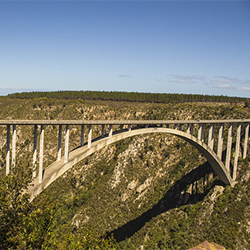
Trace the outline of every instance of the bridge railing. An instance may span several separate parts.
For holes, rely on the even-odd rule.
[[[115,133],[120,133],[136,129],[151,127],[161,127],[179,130],[194,136],[200,141],[204,142],[212,150],[218,155],[219,159],[223,160],[227,170],[232,173],[232,177],[235,181],[236,177],[238,159],[242,150],[241,158],[245,159],[247,155],[249,136],[249,127],[250,119],[240,119],[236,120],[139,120],[119,120],[115,121],[101,120],[92,121],[72,120],[64,120],[60,121],[48,120],[4,120],[0,121],[0,125],[6,127],[6,174],[9,174],[16,164],[17,140],[17,125],[20,130],[22,126],[33,126],[33,146],[32,155],[33,179],[38,176],[40,184],[42,182],[44,158],[44,149],[45,127],[52,126],[57,130],[57,144],[56,161],[63,160],[65,164],[69,159],[70,131],[71,127],[78,127],[80,131],[79,146],[85,146],[90,149],[94,138],[98,137],[102,138],[106,136],[110,137]],[[233,163],[231,163],[232,154],[234,156]],[[93,136],[93,127],[96,129]]]

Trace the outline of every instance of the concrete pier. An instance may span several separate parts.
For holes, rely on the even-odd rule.
[[[208,145],[213,151],[214,139],[214,124],[210,124],[208,138]]]
[[[238,160],[240,151],[240,147],[241,131],[241,124],[238,124],[237,128],[236,141],[235,154],[234,159],[233,172],[233,176],[232,177],[234,181],[236,178],[238,164]]]
[[[58,134],[58,144],[57,159],[58,161],[61,160],[62,150],[62,125],[59,125]]]
[[[11,166],[14,170],[16,163],[16,140],[17,136],[16,129],[16,125],[13,125],[12,134],[12,157]]]
[[[197,135],[198,140],[202,141],[203,143],[204,139],[204,124],[200,124],[198,130],[198,137]]]
[[[88,148],[91,148],[92,136],[92,125],[89,125],[88,130]]]
[[[81,141],[80,145],[83,146],[84,144],[84,125],[81,125]]]
[[[104,137],[105,131],[105,125],[102,125],[102,129],[101,136]]]
[[[228,138],[227,142],[226,157],[225,168],[226,166],[227,171],[230,171],[230,164],[231,156],[232,140],[232,130],[233,126],[234,125],[230,124],[228,130]]]
[[[40,138],[40,145],[39,160],[39,166],[38,175],[39,183],[42,183],[43,171],[43,158],[44,142],[44,125],[41,125]]]
[[[223,124],[220,124],[218,138],[217,154],[220,160],[222,159],[223,142],[223,134],[224,128]]]
[[[33,171],[32,178],[34,179],[37,175],[36,169],[37,155],[37,130],[38,126],[36,125],[34,125],[33,140],[33,162],[32,160]]]
[[[65,136],[65,142],[64,157],[64,163],[67,163],[68,162],[69,152],[69,125],[66,125]]]
[[[114,126],[110,125],[109,130],[109,137],[112,137],[113,131],[113,127]]]
[[[6,150],[6,174],[7,176],[10,172],[10,125],[7,125],[7,135]]]
[[[243,153],[243,159],[246,159],[247,151],[248,147],[249,135],[249,123],[246,125],[245,132],[244,146]]]

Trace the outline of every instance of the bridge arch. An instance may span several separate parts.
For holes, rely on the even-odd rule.
[[[28,190],[31,196],[31,200],[32,200],[45,189],[53,182],[59,177],[76,164],[90,155],[99,150],[109,145],[124,139],[138,135],[153,133],[164,133],[174,135],[186,141],[196,148],[199,152],[203,154],[210,164],[214,171],[221,181],[228,185],[233,185],[233,180],[230,175],[229,170],[228,172],[223,163],[213,150],[208,147],[208,145],[203,142],[192,135],[182,131],[174,129],[159,127],[154,127],[150,128],[140,128],[126,131],[122,131],[113,135],[109,137],[102,137],[97,139],[93,141],[90,148],[88,148],[88,144],[74,150],[69,153],[68,162],[65,164],[63,159],[56,161],[46,168],[43,173],[43,180],[41,184],[37,178],[33,181]]]

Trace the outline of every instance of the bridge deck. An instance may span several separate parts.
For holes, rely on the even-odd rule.
[[[34,126],[33,141],[33,157],[32,161],[33,171],[33,178],[37,177],[38,184],[46,183],[43,180],[43,169],[44,137],[45,125],[58,125],[58,139],[57,160],[63,163],[60,167],[68,166],[71,161],[75,164],[79,156],[71,160],[72,153],[69,154],[69,129],[70,125],[81,125],[80,146],[86,145],[87,152],[93,152],[96,138],[92,138],[92,125],[99,126],[103,126],[99,130],[103,139],[107,131],[108,141],[112,142],[119,132],[122,135],[129,134],[130,136],[134,135],[138,135],[142,133],[142,127],[144,132],[164,132],[176,135],[187,141],[194,146],[199,149],[202,154],[209,160],[211,165],[214,165],[214,169],[218,169],[216,173],[222,181],[231,185],[231,181],[224,181],[231,178],[235,182],[237,170],[238,159],[242,150],[242,158],[245,160],[249,141],[249,133],[250,119],[223,119],[218,120],[0,120],[0,126],[6,126],[6,174],[9,174],[15,166],[16,161],[17,125],[22,126]],[[223,142],[227,143],[226,148],[226,155],[225,164],[221,162],[222,158]],[[64,134],[64,157],[62,157],[62,142],[63,140],[62,125],[66,127]],[[233,141],[235,141],[235,147],[234,152],[232,152]],[[227,141],[223,139],[225,133],[227,133]],[[244,140],[244,144],[241,149],[241,140]],[[214,143],[217,147],[217,153],[214,149]],[[234,156],[234,160],[231,164],[231,156]],[[37,157],[39,147],[39,161]],[[204,136],[208,137],[205,143]],[[111,125],[117,125],[118,129]],[[84,125],[88,127],[86,132]],[[100,140],[99,148],[102,145]],[[236,136],[232,136],[234,131]],[[240,132],[244,129],[244,133]],[[227,175],[230,177],[225,177]]]
[[[229,119],[225,120],[0,120],[0,125],[122,125],[154,125],[175,124],[210,124],[233,123],[249,123],[250,119]]]

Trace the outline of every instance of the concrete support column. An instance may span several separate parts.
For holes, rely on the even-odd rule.
[[[12,168],[14,168],[16,164],[16,135],[17,137],[16,130],[16,125],[13,125],[12,136],[12,157],[11,164]]]
[[[217,154],[221,161],[222,157],[223,143],[223,132],[224,128],[223,124],[220,124],[218,138]]]
[[[83,146],[84,144],[84,125],[81,125],[81,144],[79,145]]]
[[[40,138],[40,145],[39,160],[39,168],[38,175],[39,183],[42,183],[43,173],[43,157],[44,141],[44,125],[41,125]]]
[[[178,129],[178,124],[174,124],[174,129],[178,130],[176,129]]]
[[[244,146],[243,153],[243,159],[246,159],[247,151],[249,136],[249,123],[246,125],[245,132]]]
[[[132,129],[132,125],[130,125],[132,124],[128,125],[128,131],[131,131]]]
[[[193,124],[189,125],[191,126],[190,129],[190,134],[193,135],[193,134],[194,128],[193,130],[194,126]]]
[[[7,125],[7,141],[6,145],[7,143],[6,148],[6,174],[7,176],[10,172],[10,125]]]
[[[113,132],[113,128],[112,123],[109,128],[109,137],[112,137]]]
[[[214,124],[210,124],[209,130],[208,141],[208,145],[213,151],[214,139]]]
[[[187,128],[186,133],[190,134],[191,132],[191,125],[189,124],[187,124]]]
[[[88,130],[88,148],[91,148],[92,134],[92,125],[89,125]]]
[[[57,156],[57,160],[61,160],[61,153],[62,149],[61,145],[62,139],[62,125],[59,125],[58,136],[58,149]]]
[[[67,163],[68,162],[69,154],[69,125],[66,125],[65,136],[65,143],[64,158],[64,163]]]
[[[200,124],[198,130],[198,138],[197,136],[198,140],[204,141],[204,124]]]
[[[32,178],[34,179],[37,175],[36,170],[37,152],[37,125],[34,125],[34,129],[33,136],[34,134],[33,143],[33,160],[32,164],[33,168]]]
[[[233,175],[232,177],[234,181],[236,179],[237,167],[239,154],[240,148],[241,132],[241,124],[238,124],[237,131],[236,140],[235,155],[234,160],[233,171]]]
[[[231,155],[232,139],[232,129],[233,125],[231,124],[229,125],[228,134],[227,146],[226,155],[226,159],[225,166],[228,171],[230,171],[230,165]]]
[[[103,123],[102,128],[102,137],[104,137],[105,131],[105,125]]]

